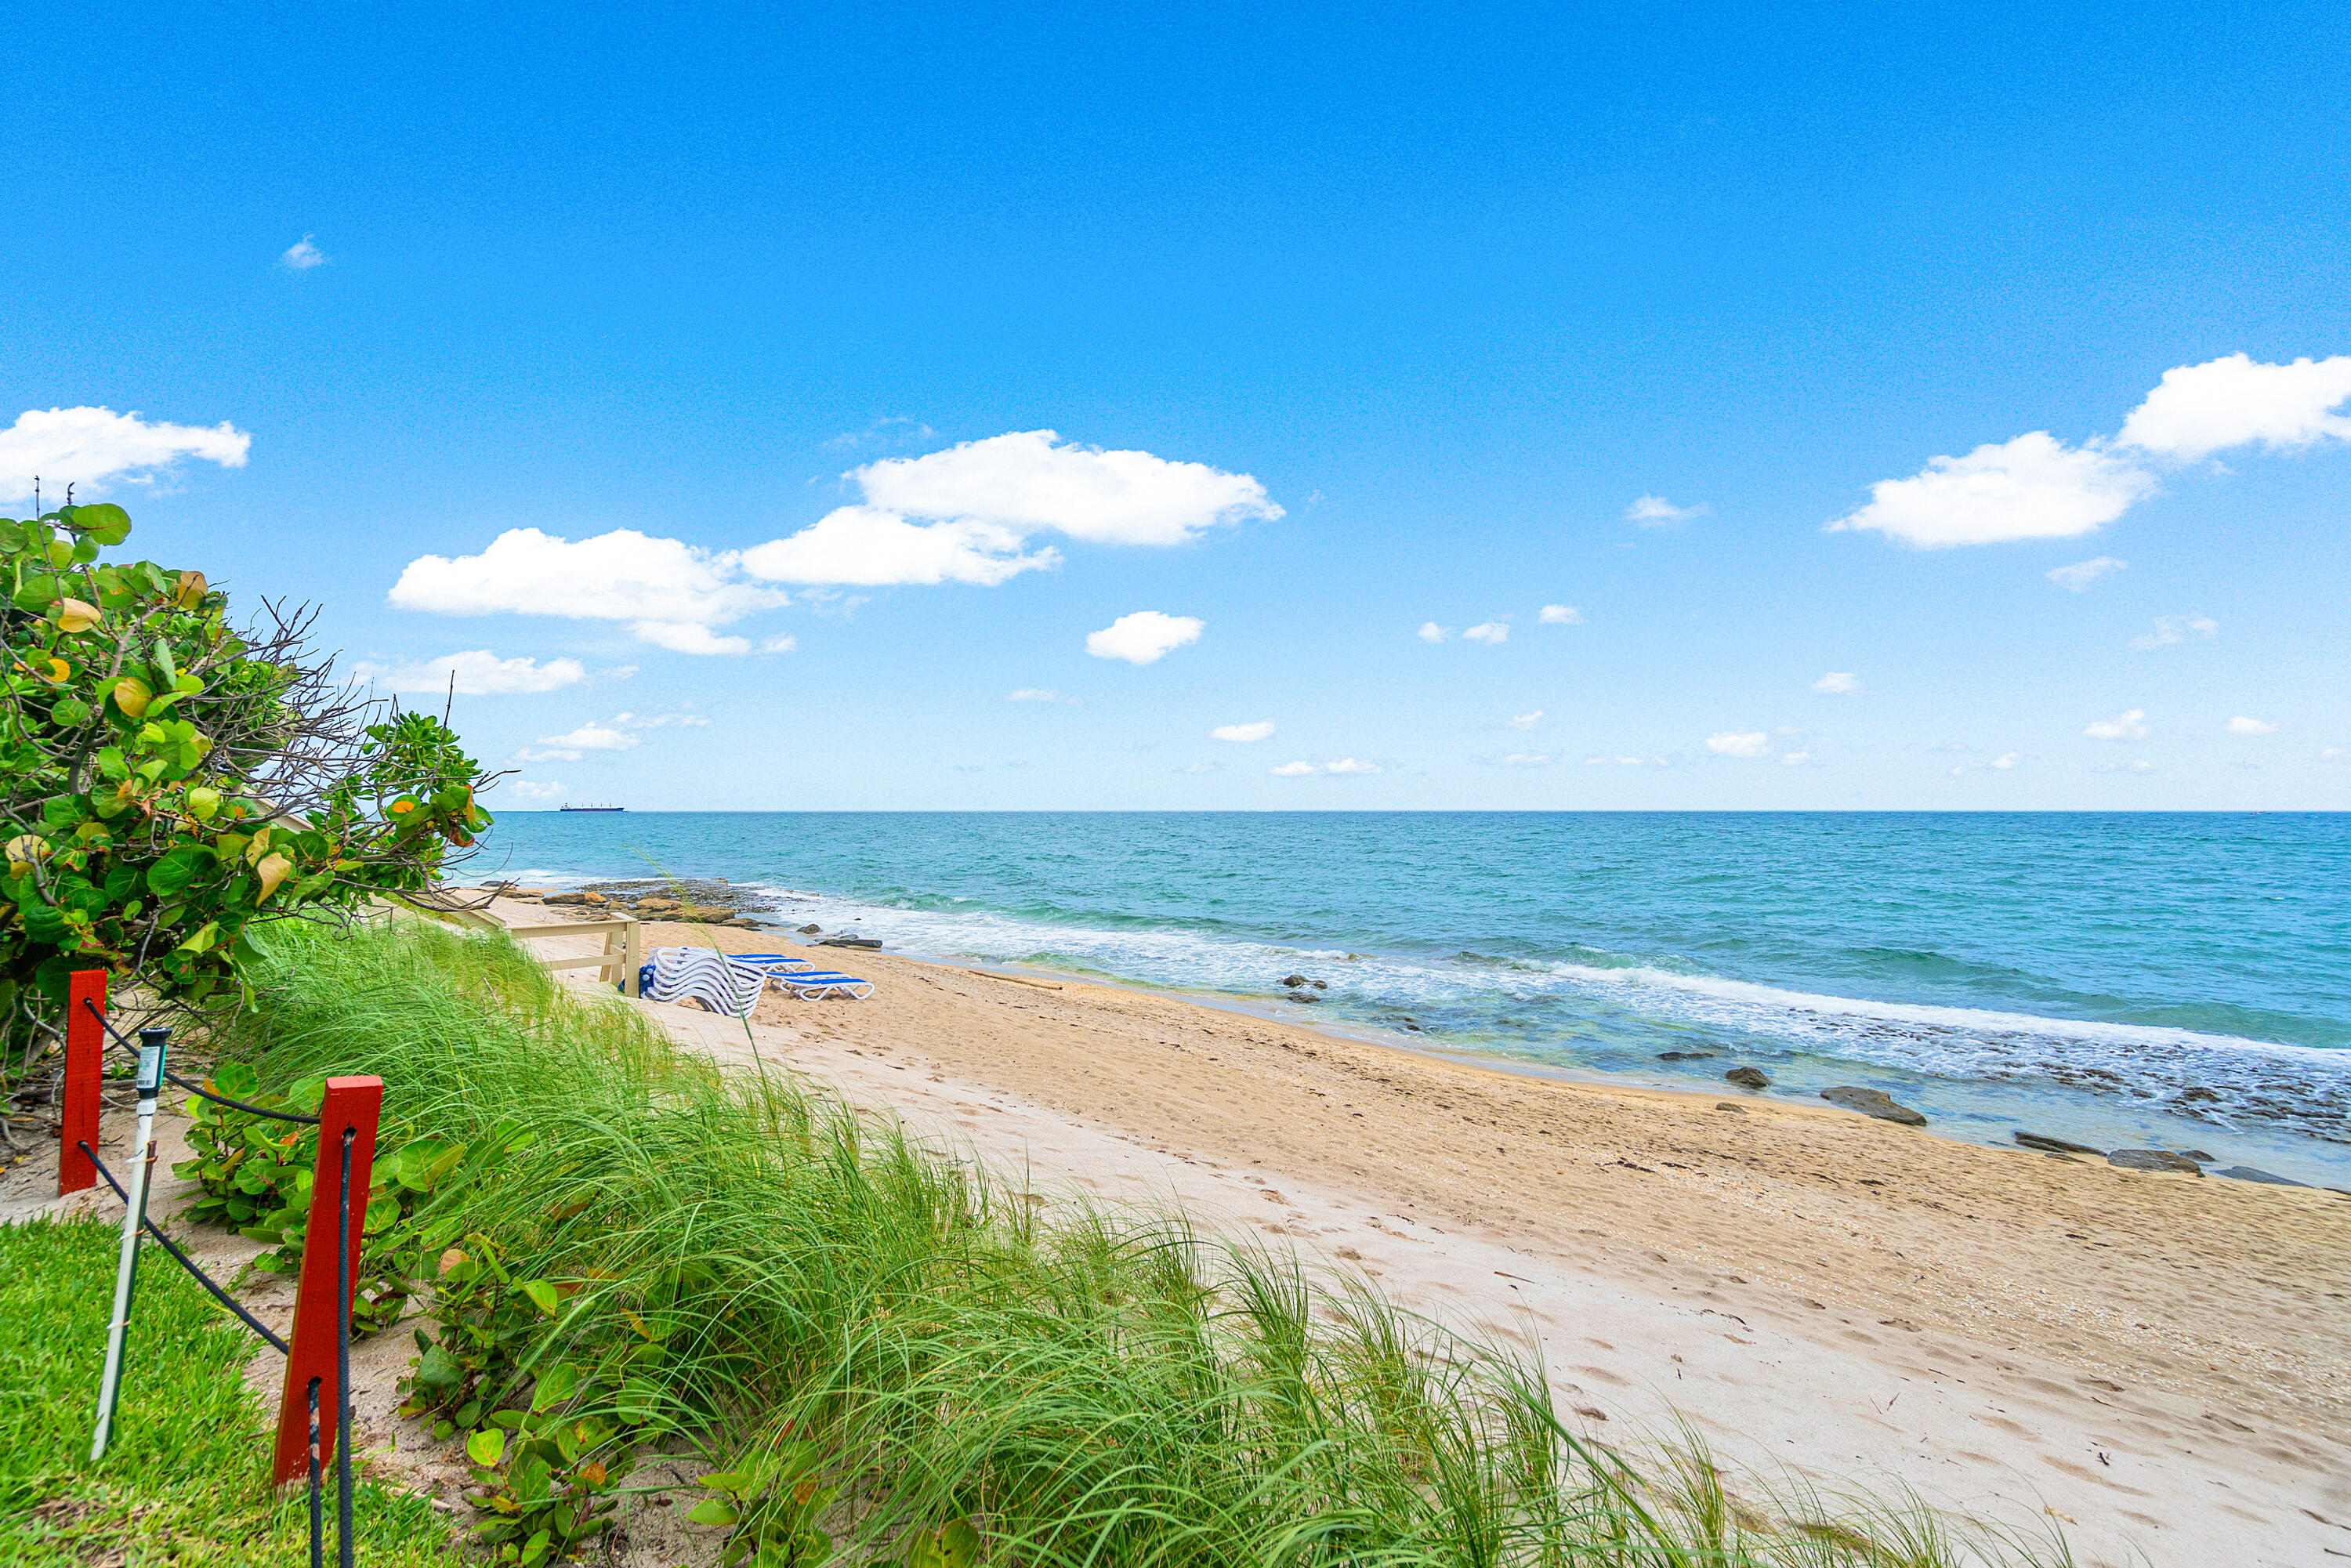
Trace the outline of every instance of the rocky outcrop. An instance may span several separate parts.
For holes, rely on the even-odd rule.
[[[2109,1165],[2124,1169],[2175,1173],[2201,1176],[2202,1170],[2196,1161],[2180,1153],[2150,1149],[2123,1149],[2110,1152],[2106,1156]]]
[[[1729,1070],[1723,1075],[1726,1081],[1750,1090],[1760,1091],[1769,1086],[1771,1081],[1767,1071],[1750,1065],[1742,1065]]]
[[[2076,1154],[2104,1158],[2104,1150],[2050,1136],[2018,1130],[2012,1134],[2014,1141],[2024,1148],[2047,1154]]]
[[[1308,982],[1306,977],[1294,973],[1282,978],[1279,983],[1282,987],[1294,989],[1305,987]]]
[[[2219,1176],[2259,1184],[2306,1187],[2310,1185],[2252,1167],[2238,1166],[2216,1170],[2210,1174]]]
[[[1716,1053],[1709,1051],[1672,1051],[1658,1053],[1657,1060],[1664,1061],[1679,1061],[1712,1059]]]
[[[1859,1086],[1834,1086],[1820,1091],[1821,1097],[1832,1103],[1871,1117],[1912,1126],[1926,1125],[1928,1119],[1924,1114],[1899,1103],[1880,1091]]]

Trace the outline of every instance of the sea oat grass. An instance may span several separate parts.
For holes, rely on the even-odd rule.
[[[919,1529],[970,1519],[990,1563],[1046,1565],[1419,1564],[1923,1568],[2049,1558],[1890,1497],[1863,1507],[1823,1508],[1817,1499],[1734,1500],[1694,1442],[1646,1455],[1646,1469],[1589,1443],[1557,1417],[1541,1369],[1514,1347],[1473,1343],[1401,1311],[1364,1281],[1326,1285],[1291,1259],[1202,1238],[1177,1214],[1097,1206],[1040,1220],[1019,1190],[779,1070],[732,1073],[675,1050],[649,1018],[616,999],[560,988],[507,940],[399,923],[329,938],[294,932],[277,942],[258,979],[258,1000],[224,1043],[277,1085],[326,1071],[381,1073],[397,1129],[482,1143],[527,1126],[537,1140],[483,1180],[456,1182],[433,1197],[431,1214],[496,1247],[514,1276],[556,1282],[561,1296],[528,1354],[496,1371],[491,1403],[528,1404],[533,1370],[577,1364],[598,1392],[580,1407],[634,1420],[653,1411],[734,1474],[780,1465],[852,1560],[893,1556]]]

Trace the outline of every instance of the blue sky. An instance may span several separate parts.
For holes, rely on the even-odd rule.
[[[225,8],[157,15],[35,3],[11,31],[47,107],[6,127],[17,236],[0,263],[0,492],[69,474],[131,509],[144,550],[256,594],[319,601],[322,639],[387,687],[438,685],[459,654],[458,725],[486,761],[519,769],[504,805],[611,800],[641,808],[2340,808],[2351,805],[2351,73],[2331,7],[1975,7],[1216,9],[1150,16],[1072,8]]]

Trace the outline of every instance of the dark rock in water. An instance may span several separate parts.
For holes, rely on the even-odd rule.
[[[1659,1053],[1657,1059],[1666,1061],[1677,1061],[1711,1059],[1716,1054],[1709,1051],[1676,1051]]]
[[[2106,1155],[2109,1165],[2125,1169],[2164,1172],[2201,1176],[2201,1168],[2196,1161],[2176,1152],[2148,1149],[2124,1149],[2111,1152]]]
[[[1329,983],[1321,979],[1316,979],[1311,982],[1312,988],[1319,990],[1326,990]]]
[[[1311,990],[1296,989],[1289,992],[1289,1000],[1310,1003],[1318,1003],[1322,999]]]
[[[1300,988],[1307,985],[1307,977],[1299,974],[1292,974],[1282,978],[1279,983],[1283,987],[1290,988]]]
[[[1771,1081],[1768,1074],[1761,1069],[1751,1066],[1740,1066],[1729,1070],[1723,1075],[1726,1081],[1748,1089],[1759,1091],[1768,1086]]]
[[[2306,1188],[2309,1185],[2252,1167],[2239,1166],[2216,1170],[2209,1174],[2237,1180],[2270,1185],[2278,1185]]]
[[[874,939],[849,936],[831,936],[810,945],[816,946],[872,949],[879,949],[882,946],[880,939]]]
[[[1406,1030],[1413,1032],[1424,1032],[1421,1026],[1415,1022],[1407,1021],[1401,1026]]]
[[[2176,1151],[2184,1157],[2207,1165],[2216,1163],[2217,1157],[2203,1151],[2193,1149]]]
[[[2021,1131],[2011,1134],[2015,1142],[2025,1148],[2045,1153],[2082,1154],[2103,1157],[2105,1151],[2050,1136]]]
[[[820,933],[822,929],[820,925],[811,923],[797,928],[800,933],[806,935],[812,935]]]
[[[1927,1125],[1927,1117],[1913,1109],[1900,1104],[1880,1091],[1858,1086],[1834,1086],[1820,1092],[1821,1097],[1832,1103],[1871,1117],[1913,1126]]]

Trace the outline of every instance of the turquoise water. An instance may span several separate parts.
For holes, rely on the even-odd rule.
[[[778,917],[871,935],[914,954],[1089,972],[1536,1071],[1718,1090],[1729,1065],[1761,1065],[1780,1093],[1806,1098],[1838,1082],[1878,1086],[1927,1112],[1947,1134],[2000,1143],[2020,1125],[2097,1144],[2186,1147],[2333,1186],[2351,1182],[2351,817],[2325,814],[839,813],[514,813],[504,816],[467,873],[550,880],[714,874],[770,894]],[[1329,982],[1318,1007],[1286,1002],[1277,981],[1293,971]]]

